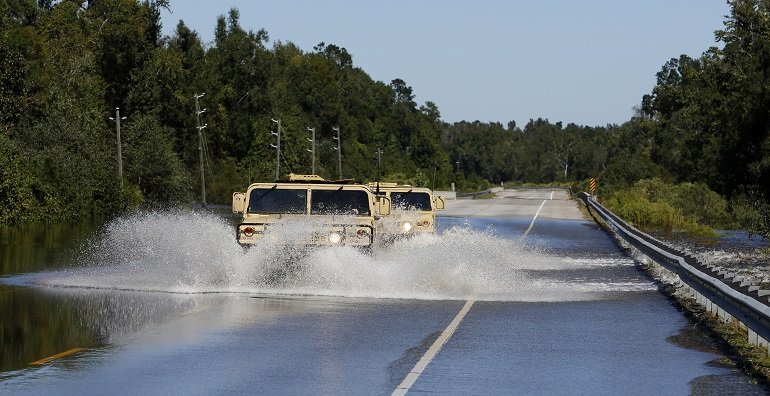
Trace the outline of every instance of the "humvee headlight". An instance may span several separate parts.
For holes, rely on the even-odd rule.
[[[368,235],[369,233],[367,229],[365,228],[360,228],[362,229],[358,229],[357,234],[359,237],[363,237]]]
[[[253,227],[247,227],[243,229],[243,232],[245,236],[250,237],[254,234],[255,230]]]
[[[329,236],[329,242],[333,244],[337,244],[341,242],[342,240],[342,236],[339,234],[335,232],[336,233],[331,233]]]
[[[409,232],[413,227],[413,226],[411,222],[406,222],[402,223],[402,228],[404,232]]]

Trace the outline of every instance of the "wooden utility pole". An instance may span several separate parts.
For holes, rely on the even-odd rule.
[[[275,145],[271,144],[271,148],[272,147],[276,148],[276,168],[275,181],[279,180],[280,176],[280,166],[281,144],[281,134],[282,130],[281,125],[281,119],[275,120],[276,119],[271,119],[273,123],[277,123],[277,133],[271,131],[272,135],[276,136],[277,140],[277,144]]]
[[[117,167],[118,171],[119,183],[121,190],[123,187],[122,151],[121,140],[121,120],[125,120],[127,117],[120,117],[119,107],[116,107],[116,113],[115,118],[109,117],[108,118],[116,123],[116,129],[117,151]]]

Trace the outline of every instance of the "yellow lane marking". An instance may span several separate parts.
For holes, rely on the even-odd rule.
[[[80,352],[87,348],[74,348],[39,360],[30,363],[30,365],[43,365],[53,360],[61,358],[70,355]]]

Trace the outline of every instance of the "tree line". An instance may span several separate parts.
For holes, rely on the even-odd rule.
[[[310,173],[310,127],[316,130],[316,173],[328,178],[338,177],[337,143],[342,151],[342,176],[363,181],[382,179],[444,189],[454,183],[460,190],[478,190],[500,182],[573,183],[598,178],[601,192],[625,189],[644,179],[702,184],[752,211],[754,219],[767,214],[767,199],[770,195],[770,10],[763,0],[732,0],[723,28],[714,37],[723,46],[708,48],[697,60],[684,55],[664,63],[652,92],[643,97],[634,117],[621,125],[585,126],[533,118],[524,125],[466,121],[446,124],[434,102],[416,103],[412,88],[398,77],[387,83],[374,80],[353,62],[353,56],[343,47],[321,42],[311,50],[302,50],[291,42],[271,41],[266,31],[243,28],[237,8],[217,18],[213,43],[207,44],[181,20],[170,37],[161,35],[160,9],[169,7],[168,1],[106,0],[98,1],[0,0],[0,223],[69,218],[93,214],[118,214],[130,208],[197,202],[199,146],[194,97],[199,94],[206,151],[206,190],[209,203],[228,203],[231,192],[242,189],[248,182],[274,179],[276,122],[280,119],[283,131],[281,169],[286,172]],[[120,107],[124,169],[122,188],[116,172],[115,125],[108,119]]]
[[[101,1],[65,1],[1,0],[0,5],[0,181],[0,223],[65,218],[93,214],[116,214],[133,207],[195,202],[201,184],[196,172],[199,165],[199,146],[194,97],[199,94],[205,135],[207,192],[209,202],[227,203],[233,190],[243,189],[249,181],[274,179],[275,120],[282,120],[282,144],[281,169],[287,172],[311,173],[309,128],[315,128],[317,173],[328,178],[338,177],[337,144],[342,145],[342,177],[374,181],[379,169],[384,176],[439,186],[447,186],[453,174],[440,140],[440,115],[435,103],[416,104],[411,87],[398,77],[389,83],[375,81],[363,70],[355,66],[347,49],[323,42],[306,52],[292,43],[276,41],[269,46],[268,32],[243,29],[236,8],[216,20],[214,43],[206,46],[197,34],[180,21],[171,37],[161,36],[160,11],[168,1],[105,0]],[[123,188],[117,176],[115,125],[108,119],[119,107],[122,120]],[[376,161],[378,148],[383,153],[381,165]],[[334,129],[341,130],[338,143]]]

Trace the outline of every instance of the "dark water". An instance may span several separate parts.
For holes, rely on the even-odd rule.
[[[76,346],[95,346],[100,344],[98,336],[82,324],[76,312],[79,307],[57,297],[48,295],[40,290],[0,283],[0,340],[2,344],[0,351],[0,372],[26,367],[28,363]],[[78,223],[40,224],[11,227],[0,227],[0,276],[5,277],[18,274],[33,273],[69,267],[77,262],[77,257],[104,223],[96,219]]]
[[[92,219],[74,223],[34,224],[18,226],[0,226],[0,276],[41,271],[63,267],[74,263],[81,250],[86,247],[88,242],[104,224],[103,220]]]
[[[758,249],[766,249],[770,248],[770,241],[758,235],[749,235],[746,231],[726,230],[718,231],[719,235],[713,247],[727,250],[746,251],[750,251]]]
[[[0,226],[0,366],[0,371],[10,371],[28,367],[30,362],[74,348],[90,348],[104,345],[110,335],[110,328],[125,331],[163,320],[163,311],[174,311],[179,305],[176,296],[131,295],[127,293],[90,291],[66,294],[61,290],[30,287],[29,277],[37,277],[41,274],[59,272],[83,267],[83,257],[91,257],[111,225],[107,220],[91,218],[76,222],[11,226]],[[221,218],[229,225],[237,222],[227,207],[198,210]],[[113,227],[112,232],[121,233]],[[132,307],[128,312],[124,307]]]

